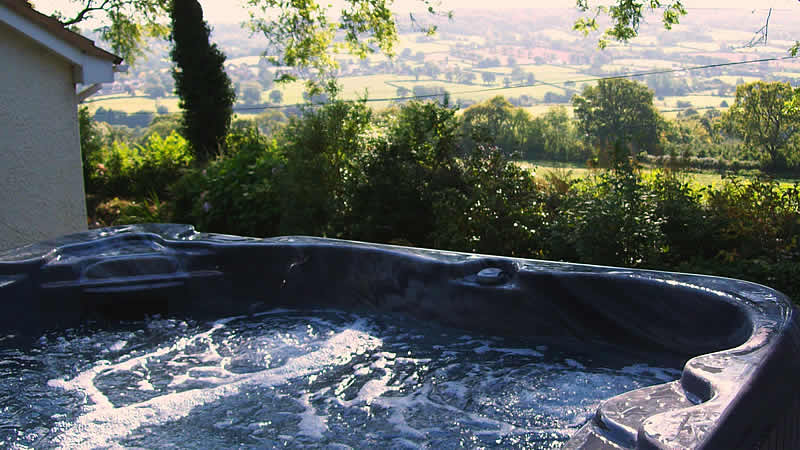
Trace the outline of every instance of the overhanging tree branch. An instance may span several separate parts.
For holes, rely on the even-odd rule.
[[[92,6],[94,2],[92,0],[88,0],[86,6],[80,11],[71,19],[65,20],[61,20],[65,26],[70,26],[87,20],[92,12],[105,10],[110,2],[110,0],[104,0],[103,3],[97,6]]]

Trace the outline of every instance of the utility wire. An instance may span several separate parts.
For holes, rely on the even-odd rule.
[[[370,103],[375,102],[402,101],[439,97],[478,93],[490,92],[524,88],[545,85],[554,85],[563,86],[570,84],[593,82],[605,80],[610,80],[689,71],[766,62],[786,60],[796,58],[798,56],[785,56],[769,58],[703,65],[680,68],[627,73],[611,76],[597,77],[549,82],[537,81],[533,83],[453,92],[420,95],[403,97],[373,98],[361,100]],[[324,101],[319,103],[302,103],[287,105],[267,105],[251,107],[244,107],[234,108],[234,112],[309,106],[320,106],[326,104]]]
[[[450,92],[399,97],[371,98],[359,100],[367,103],[404,101],[442,97],[446,95],[452,96],[479,93],[502,91],[547,85],[564,88],[565,85],[594,82],[608,80],[621,79],[700,70],[732,66],[787,60],[800,57],[800,56],[790,56],[768,58],[693,66],[680,68],[645,71],[625,73],[611,76],[596,77],[549,82],[539,81],[531,83],[497,87]],[[233,107],[233,112],[246,112],[305,107],[312,106],[323,106],[329,102],[307,102],[291,104]],[[148,111],[139,111],[127,115],[142,114],[153,114]],[[83,103],[91,103],[103,100],[99,99]]]

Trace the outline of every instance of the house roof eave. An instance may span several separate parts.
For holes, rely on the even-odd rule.
[[[113,81],[113,67],[123,61],[121,57],[95,46],[93,41],[65,28],[61,22],[36,11],[23,0],[0,0],[0,23],[4,23],[19,32],[47,48],[52,52],[67,60],[75,66],[75,82],[85,84]]]

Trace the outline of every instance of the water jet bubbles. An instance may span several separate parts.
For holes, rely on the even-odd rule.
[[[12,423],[5,414],[0,414],[0,441],[20,446],[31,446],[26,436],[36,435],[42,446],[86,447],[121,446],[155,447],[197,445],[219,447],[330,446],[416,448],[420,447],[495,446],[506,448],[546,448],[561,443],[591,416],[600,399],[643,385],[659,383],[680,372],[638,360],[619,369],[606,369],[600,362],[534,341],[473,335],[401,316],[359,315],[337,311],[282,311],[245,317],[228,318],[209,323],[154,319],[138,324],[138,329],[87,333],[74,330],[61,336],[46,335],[30,350],[11,349],[29,368],[24,377],[0,364],[0,411],[23,411],[21,420]]]

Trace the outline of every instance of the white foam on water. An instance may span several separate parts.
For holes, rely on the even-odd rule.
[[[97,338],[52,339],[47,345],[68,355],[84,345],[98,349],[98,361],[73,377],[52,379],[47,385],[84,394],[87,406],[71,405],[73,421],[49,426],[48,444],[69,448],[118,447],[125,444],[150,446],[173,445],[208,431],[217,445],[232,446],[253,439],[259,445],[308,445],[310,439],[327,448],[346,444],[357,447],[371,441],[395,448],[435,447],[444,442],[471,446],[494,445],[515,446],[530,439],[562,441],[588,420],[600,400],[650,383],[676,380],[681,371],[638,364],[605,369],[600,355],[585,359],[557,346],[543,358],[548,346],[534,344],[525,349],[523,341],[480,335],[440,334],[438,329],[400,321],[387,325],[385,317],[359,316],[331,309],[331,315],[283,309],[219,320],[194,333],[196,325],[166,320],[146,322],[154,337],[168,339],[169,344],[153,344],[149,331],[130,333],[107,333]],[[113,360],[109,348],[128,353]],[[181,426],[180,436],[171,434],[177,420]],[[252,317],[273,316],[261,321]]]
[[[213,323],[211,328],[207,331],[190,337],[180,337],[175,344],[159,348],[152,352],[135,357],[129,357],[113,365],[107,360],[98,361],[95,366],[79,374],[71,380],[53,379],[48,381],[48,385],[66,390],[73,390],[85,393],[92,402],[95,408],[104,409],[114,408],[112,402],[95,385],[95,380],[98,376],[118,372],[129,372],[133,369],[140,366],[145,367],[148,360],[166,355],[172,352],[181,352],[188,346],[200,340],[209,342],[209,350],[221,359],[208,338],[216,331],[229,322],[241,318],[240,316],[221,319]],[[210,355],[208,359],[212,359]]]
[[[224,377],[203,377],[203,380],[218,385],[202,389],[194,389],[162,395],[142,402],[124,406],[116,406],[96,388],[94,381],[99,375],[130,369],[151,359],[185,347],[198,339],[206,339],[227,323],[241,317],[220,319],[207,331],[188,338],[182,338],[174,345],[160,348],[150,353],[112,364],[107,361],[103,361],[70,380],[51,380],[48,384],[55,387],[83,392],[95,403],[93,407],[54,440],[62,448],[91,448],[118,445],[115,441],[128,435],[135,429],[145,426],[155,426],[186,417],[195,408],[238,393],[250,386],[274,386],[284,384],[289,380],[313,374],[333,366],[346,364],[358,355],[380,347],[383,341],[364,331],[365,321],[359,320],[323,341],[318,349],[289,359],[282,366],[245,374],[226,373]],[[321,424],[310,416],[307,408],[305,430],[316,436]],[[209,353],[213,355],[217,350],[209,340]]]
[[[328,431],[327,421],[326,417],[318,415],[317,411],[311,403],[311,393],[304,393],[298,401],[300,405],[304,407],[304,411],[300,415],[301,419],[298,425],[300,434],[308,436],[315,439],[321,439],[326,431]],[[324,393],[325,390],[319,394]]]
[[[120,340],[109,346],[108,350],[116,352],[122,350],[127,344],[127,340]]]
[[[100,410],[113,408],[114,406],[105,394],[102,393],[94,384],[94,379],[100,374],[112,367],[110,361],[102,360],[97,362],[95,366],[79,374],[71,380],[52,379],[47,382],[48,386],[68,390],[73,390],[83,392],[93,404],[93,407]]]
[[[421,388],[403,396],[379,397],[374,403],[390,410],[391,414],[389,422],[393,424],[398,431],[406,433],[416,437],[424,437],[429,431],[438,431],[439,427],[433,427],[422,429],[417,429],[410,426],[405,417],[407,412],[417,407],[438,409],[464,416],[472,423],[492,428],[485,430],[480,429],[473,431],[477,435],[490,435],[505,436],[533,432],[534,430],[516,426],[507,422],[486,417],[480,414],[467,411],[445,403],[434,402],[430,398],[432,387],[431,382],[426,382]]]
[[[493,345],[491,341],[487,340],[474,340],[466,336],[462,336],[458,339],[467,341],[462,344],[463,345],[481,344],[473,349],[473,353],[482,354],[490,352],[494,352],[524,356],[539,357],[545,356],[541,352],[528,348],[517,348],[497,347]]]

